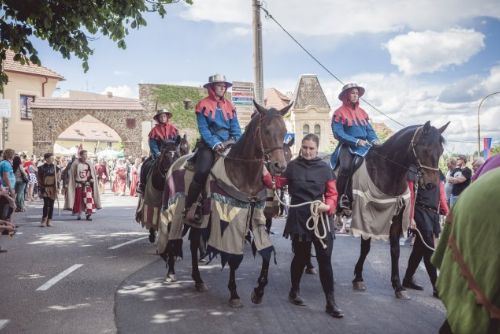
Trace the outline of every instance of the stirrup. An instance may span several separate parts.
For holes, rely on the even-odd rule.
[[[351,208],[351,203],[348,196],[346,194],[342,194],[340,197],[339,204],[339,208],[342,209],[346,209],[350,210]]]

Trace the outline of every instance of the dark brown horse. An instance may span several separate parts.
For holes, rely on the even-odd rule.
[[[392,197],[398,197],[405,193],[408,187],[407,183],[409,167],[413,165],[417,167],[421,182],[438,185],[439,179],[439,172],[438,165],[439,159],[443,152],[443,139],[442,135],[449,123],[438,129],[432,126],[428,122],[421,126],[409,126],[399,131],[391,137],[382,145],[373,147],[367,155],[365,162],[369,177],[378,189],[383,193]],[[391,262],[391,282],[397,298],[404,299],[409,298],[401,284],[399,274],[400,238],[403,233],[403,207],[393,216],[389,231]],[[362,274],[364,261],[370,250],[371,238],[365,239],[361,238],[361,249],[360,256],[356,264],[354,272],[353,289],[362,291],[366,290]]]
[[[268,110],[255,103],[257,111],[248,125],[243,135],[232,147],[230,151],[224,158],[224,169],[231,182],[248,201],[252,206],[253,211],[257,201],[263,202],[264,198],[258,199],[265,187],[262,180],[263,163],[267,164],[269,171],[273,174],[278,174],[284,171],[286,167],[286,161],[284,153],[283,141],[286,133],[286,128],[283,118],[292,105],[286,107],[279,111],[273,108]],[[168,236],[174,230],[178,231],[178,222],[173,220],[168,222],[165,229],[160,229],[160,247],[159,252],[166,261],[168,270],[166,280],[175,279],[175,257],[180,255],[182,239],[173,239]],[[204,292],[207,288],[201,277],[198,265],[198,251],[203,230],[192,225],[186,226],[191,229],[189,234],[192,271],[191,275],[195,283],[196,290]],[[237,290],[235,273],[241,262],[243,256],[239,255],[228,254],[226,258],[230,268],[228,288],[230,292],[230,306],[240,308],[241,304]],[[270,252],[268,257],[262,256],[263,260],[260,274],[258,280],[258,285],[252,292],[252,303],[261,304],[267,280],[270,258]],[[188,185],[180,185],[181,181],[177,182],[175,177],[171,177],[175,189],[188,189]],[[175,176],[175,166],[181,163],[184,158],[176,162],[169,173]],[[243,244],[245,238],[236,242]],[[241,197],[236,200],[241,201]],[[221,254],[221,259],[225,256]],[[167,240],[164,244],[163,239]]]
[[[190,145],[188,141],[187,136],[185,133],[180,140],[179,147],[179,153],[181,157],[190,153]]]

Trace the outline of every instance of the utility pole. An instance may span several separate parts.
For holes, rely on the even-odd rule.
[[[261,4],[260,0],[252,0],[253,12],[253,20],[254,54],[254,83],[255,99],[259,104],[263,105],[264,99],[263,67],[262,44],[262,27],[260,15],[260,10]]]

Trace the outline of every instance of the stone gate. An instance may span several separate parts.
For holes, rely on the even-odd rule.
[[[151,116],[145,109],[137,99],[124,99],[94,100],[59,98],[37,98],[31,105],[33,128],[33,153],[39,156],[49,152],[53,152],[53,146],[56,140],[64,130],[88,114],[115,130],[122,140],[125,156],[131,156],[140,157],[142,154],[141,149],[142,129],[141,125],[142,121],[150,120]]]

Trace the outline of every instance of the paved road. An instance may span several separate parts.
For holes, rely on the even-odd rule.
[[[165,264],[155,254],[154,248],[145,238],[145,231],[133,221],[135,198],[104,195],[104,207],[92,222],[76,221],[68,212],[55,217],[54,228],[38,228],[41,203],[30,206],[28,212],[18,215],[19,233],[12,239],[0,237],[0,244],[10,252],[0,255],[0,333],[200,333],[301,333],[305,332],[322,333],[435,333],[444,319],[444,310],[441,302],[431,296],[431,288],[424,270],[417,271],[417,279],[425,285],[425,292],[411,292],[412,301],[400,301],[395,299],[389,282],[390,272],[388,243],[375,241],[365,266],[365,278],[369,290],[363,293],[353,292],[350,283],[354,263],[359,252],[359,240],[339,235],[335,242],[333,263],[336,280],[336,294],[339,304],[345,312],[345,319],[332,319],[324,313],[324,302],[318,277],[309,275],[303,277],[301,289],[308,307],[297,307],[288,303],[290,248],[289,242],[280,236],[284,220],[278,220],[273,228],[276,233],[272,237],[276,247],[278,264],[271,266],[268,286],[262,305],[253,305],[250,300],[250,294],[259,273],[260,259],[254,259],[248,252],[238,272],[238,290],[244,304],[243,309],[233,309],[228,306],[228,269],[221,270],[218,261],[202,267],[202,274],[209,287],[209,292],[197,293],[190,280],[189,257],[177,263],[177,284],[164,284]],[[410,248],[406,245],[401,252],[401,265],[405,270]],[[51,285],[51,280],[65,274],[68,275]]]

